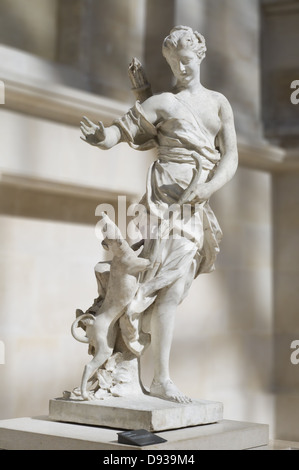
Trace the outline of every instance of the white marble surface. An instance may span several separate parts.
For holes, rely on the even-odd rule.
[[[185,404],[180,404],[145,395],[136,395],[138,396],[120,397],[113,397],[100,401],[92,401],[68,400],[60,399],[50,400],[50,407],[49,417],[54,420],[59,421],[119,428],[126,429],[145,429],[149,431],[163,431],[169,429],[175,429],[205,424],[214,423],[222,420],[223,416],[223,403],[200,400]]]

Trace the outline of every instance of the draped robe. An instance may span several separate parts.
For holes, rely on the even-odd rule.
[[[201,165],[197,177],[197,183],[205,183],[211,179],[220,160],[220,154],[215,145],[215,139],[204,125],[195,108],[190,104],[173,95],[184,118],[167,118],[155,126],[147,119],[141,104],[137,101],[127,114],[113,123],[121,129],[122,139],[135,149],[144,150],[157,148],[157,160],[149,167],[145,193],[140,202],[146,209],[143,223],[138,223],[144,239],[144,246],[141,256],[152,260],[152,267],[139,277],[140,286],[135,299],[121,318],[120,323],[123,339],[130,350],[136,354],[140,354],[150,338],[142,333],[142,315],[162,289],[170,288],[178,279],[183,279],[180,302],[184,299],[193,280],[201,273],[208,273],[214,269],[214,263],[219,250],[219,243],[222,237],[221,229],[208,201],[196,204],[187,198],[184,207],[180,207],[179,202],[187,191],[194,177],[197,159]],[[169,210],[174,205],[177,209],[175,215],[170,221]],[[101,276],[98,272],[99,282]],[[184,211],[186,205],[188,210]]]

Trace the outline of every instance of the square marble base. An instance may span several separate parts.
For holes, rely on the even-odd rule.
[[[119,397],[113,397],[100,401],[85,401],[60,398],[50,400],[49,411],[49,418],[56,421],[84,424],[129,430],[140,429],[145,429],[151,432],[168,430],[213,423],[221,421],[223,417],[223,407],[222,403],[209,401],[194,401],[189,404],[179,404],[146,395],[128,398]]]

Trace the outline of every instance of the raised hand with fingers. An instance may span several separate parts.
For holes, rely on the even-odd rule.
[[[107,136],[106,135],[106,131],[104,126],[102,122],[99,122],[98,125],[92,122],[91,120],[84,116],[80,124],[81,131],[85,138],[81,137],[81,139],[88,143],[92,145],[101,146],[101,144],[104,145]]]
[[[91,145],[96,146],[104,150],[109,149],[118,144],[121,140],[121,133],[118,127],[114,125],[105,128],[102,122],[100,122],[97,124],[93,123],[91,120],[84,116],[80,124],[81,131],[84,136],[80,138]]]

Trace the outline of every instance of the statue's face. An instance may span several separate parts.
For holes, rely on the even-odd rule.
[[[167,58],[167,60],[177,81],[177,85],[187,86],[190,82],[199,81],[200,74],[199,67],[199,60],[197,54],[193,51],[189,49],[185,49],[181,48],[172,51]]]

